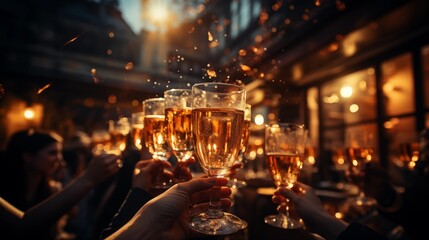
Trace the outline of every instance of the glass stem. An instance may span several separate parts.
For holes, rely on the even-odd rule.
[[[213,218],[219,218],[223,216],[223,214],[221,210],[221,196],[220,192],[221,188],[220,186],[213,186],[211,190],[210,202],[209,206],[208,215]]]

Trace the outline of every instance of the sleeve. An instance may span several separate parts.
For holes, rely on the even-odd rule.
[[[363,240],[361,239],[370,240],[387,240],[387,238],[374,230],[366,226],[356,222],[352,222],[354,223],[349,224],[347,228],[342,232],[340,234],[336,239],[337,240]]]
[[[150,200],[153,198],[150,194],[139,188],[132,188],[128,193],[125,199],[117,213],[113,217],[108,227],[102,231],[100,235],[100,239],[104,239],[112,234],[128,222],[140,208]]]

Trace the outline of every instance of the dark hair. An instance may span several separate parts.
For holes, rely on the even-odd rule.
[[[28,207],[25,201],[25,193],[27,188],[26,183],[26,164],[23,158],[23,154],[26,153],[36,154],[49,145],[53,143],[61,143],[63,140],[61,136],[52,131],[31,129],[23,130],[14,133],[9,139],[5,153],[4,159],[0,162],[1,166],[0,181],[0,195],[13,204],[22,210],[26,210]],[[46,186],[41,185],[40,188],[43,193]],[[48,196],[40,196],[40,198],[45,198]]]
[[[57,142],[63,142],[62,137],[56,133],[52,131],[41,130],[31,129],[27,129],[29,130],[24,130],[14,133],[11,137],[7,145],[6,152],[7,156],[15,156],[24,153],[32,153],[34,154],[51,144]]]

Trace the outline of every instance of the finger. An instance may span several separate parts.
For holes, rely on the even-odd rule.
[[[299,200],[299,196],[293,191],[287,188],[283,187],[282,187],[278,189],[278,192],[283,196],[290,199],[293,202],[295,202]]]
[[[141,160],[139,161],[135,164],[135,168],[143,168],[150,164],[154,163],[157,160],[153,159],[149,159],[145,160]]]
[[[98,157],[101,162],[104,162],[104,164],[109,164],[107,165],[115,163],[116,160],[120,159],[120,156],[113,154],[107,154],[105,153],[103,154]]]
[[[310,186],[307,185],[300,182],[295,182],[292,188],[293,191],[297,193],[304,193],[310,189]]]
[[[172,166],[168,162],[160,160],[155,160],[156,159],[152,160],[148,160],[151,161],[145,165],[146,166],[140,169],[144,172],[150,172],[148,173],[155,171],[153,170],[164,168],[169,168],[167,167]]]
[[[193,194],[197,192],[206,190],[216,185],[220,186],[224,186],[226,185],[228,181],[226,178],[221,178],[211,177],[209,178],[199,178],[191,179],[190,181],[184,182],[178,184],[178,188],[188,193],[189,194]]]
[[[284,198],[283,196],[279,194],[277,195],[273,195],[272,200],[274,203],[279,204],[286,202],[285,196]]]
[[[185,162],[187,165],[191,165],[191,164],[195,163],[195,158],[196,157],[192,156],[185,161]]]

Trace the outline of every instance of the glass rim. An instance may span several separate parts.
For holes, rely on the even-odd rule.
[[[192,86],[192,90],[193,92],[194,88],[197,88],[200,90],[204,91],[211,92],[218,94],[225,94],[237,93],[239,94],[246,91],[245,87],[243,86],[238,85],[229,83],[215,82],[205,82],[201,83],[197,83]],[[220,92],[212,91],[201,89],[197,87],[201,86],[205,86],[203,85],[218,85],[235,87],[239,90],[234,91],[230,91],[226,93]]]
[[[143,100],[143,103],[151,101],[165,101],[165,98],[161,97],[156,97],[158,98],[150,98]]]
[[[178,91],[187,91],[192,92],[192,89],[186,89],[176,88],[172,88],[174,89],[170,89],[163,92],[166,93]]]

